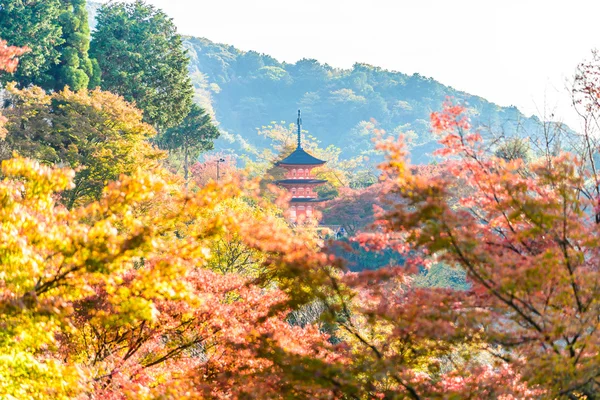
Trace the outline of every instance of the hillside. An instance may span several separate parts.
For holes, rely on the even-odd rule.
[[[215,43],[205,38],[185,37],[185,45],[189,51],[191,73],[196,90],[196,100],[216,118],[225,134],[217,143],[217,149],[240,151],[244,143],[260,147],[269,145],[268,139],[256,135],[256,129],[275,121],[295,122],[296,109],[302,109],[304,128],[325,145],[336,145],[342,149],[342,157],[348,158],[358,155],[372,155],[371,131],[375,127],[389,132],[406,134],[412,141],[412,162],[423,163],[431,161],[430,155],[437,145],[429,130],[429,116],[432,111],[439,110],[446,97],[456,98],[468,105],[475,126],[497,135],[529,137],[540,128],[540,121],[535,117],[526,117],[515,107],[501,107],[483,98],[460,91],[427,77],[417,74],[410,75],[365,64],[357,63],[350,69],[335,68],[312,59],[304,59],[292,64],[281,62],[270,56],[252,51],[244,52],[230,45]],[[91,27],[99,3],[87,2]]]
[[[527,136],[539,129],[540,121],[535,117],[526,118],[516,107],[500,107],[480,97],[460,91],[418,74],[408,75],[365,64],[355,64],[352,69],[338,69],[311,59],[303,59],[293,64],[283,63],[270,56],[252,51],[244,52],[232,46],[214,43],[207,39],[188,37],[185,42],[191,59],[190,69],[199,95],[204,105],[211,105],[222,129],[255,145],[265,144],[256,134],[256,129],[273,121],[294,122],[295,109],[302,108],[304,128],[326,145],[333,144],[342,148],[342,156],[349,157],[370,152],[372,145],[367,122],[375,120],[376,126],[389,132],[403,132],[413,139],[413,161],[426,162],[430,160],[429,155],[436,145],[429,131],[429,116],[432,111],[440,109],[443,101],[449,96],[465,102],[471,110],[471,115],[476,126],[496,134]]]

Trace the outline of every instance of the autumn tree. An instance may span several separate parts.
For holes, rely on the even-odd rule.
[[[184,191],[172,178],[142,171],[109,185],[99,201],[70,211],[55,202],[56,194],[73,186],[73,170],[48,168],[30,160],[16,159],[3,162],[4,181],[0,182],[2,234],[6,237],[0,245],[4,276],[0,306],[2,322],[0,393],[20,398],[50,398],[75,397],[80,394],[116,398],[179,397],[185,393],[197,397],[238,397],[267,398],[300,394],[315,398],[340,395],[344,379],[333,380],[344,358],[314,325],[293,326],[286,322],[285,293],[276,287],[231,271],[211,272],[212,255],[210,249],[216,238],[228,232],[236,232],[247,247],[261,254],[257,262],[265,267],[264,277],[284,265],[319,271],[328,258],[317,257],[311,237],[295,235],[285,223],[276,223],[272,216],[227,206],[228,202],[242,196],[261,204],[252,187],[232,183],[218,188],[214,182],[192,193]],[[327,379],[308,380],[319,372],[326,372]]]
[[[359,238],[370,249],[393,249],[404,256],[403,266],[353,274],[337,274],[335,269],[327,270],[331,289],[328,294],[314,270],[291,279],[297,284],[284,286],[292,298],[304,298],[297,288],[301,287],[319,298],[323,318],[337,321],[336,337],[348,346],[352,360],[342,368],[351,378],[353,390],[367,397],[408,398],[594,398],[598,397],[597,368],[600,340],[595,328],[599,315],[596,306],[598,295],[596,200],[582,194],[588,184],[586,174],[581,174],[581,160],[566,154],[530,162],[524,170],[524,161],[518,157],[507,158],[493,155],[478,133],[472,131],[463,107],[448,103],[442,112],[432,114],[432,123],[443,147],[437,153],[445,162],[425,172],[411,166],[403,143],[391,139],[379,145],[389,156],[384,166],[385,194],[397,199],[392,208],[378,214],[378,229]],[[420,269],[440,266],[464,272],[468,281],[459,291],[440,288],[413,278]],[[277,273],[293,277],[293,269],[287,267]]]
[[[242,172],[237,165],[237,158],[229,154],[218,152],[211,152],[202,156],[201,159],[191,166],[191,173],[192,179],[197,186],[203,186],[212,181],[218,181],[223,178],[228,179],[234,176],[239,176]]]
[[[11,46],[4,40],[0,39],[0,71],[8,73],[14,73],[19,63],[19,57],[26,53],[30,51],[30,49],[26,47]]]
[[[42,89],[34,87],[29,89],[20,90],[9,86],[11,106],[5,113],[8,120],[6,127],[8,131],[5,141],[11,151],[15,151],[24,156],[35,158],[44,164],[53,164],[71,167],[77,171],[74,180],[74,186],[63,193],[63,200],[69,209],[82,202],[98,199],[106,183],[118,178],[120,174],[130,174],[139,167],[153,168],[164,155],[152,147],[148,142],[156,133],[152,127],[142,121],[141,113],[121,97],[99,90],[74,92],[68,89],[47,95]]]
[[[273,224],[273,215],[249,213],[242,208],[223,206],[229,201],[254,198],[255,205],[262,203],[251,186],[244,190],[234,183],[220,187],[211,184],[193,193],[185,191],[167,172],[141,170],[107,185],[100,200],[69,210],[57,202],[63,192],[77,189],[75,170],[46,167],[34,161],[17,158],[3,161],[0,188],[0,258],[3,268],[3,284],[0,290],[0,395],[11,398],[72,398],[84,396],[118,398],[182,397],[271,397],[301,393],[314,397],[330,397],[341,390],[331,383],[316,385],[297,376],[298,372],[311,375],[339,359],[324,335],[312,326],[290,326],[285,320],[284,309],[274,312],[286,297],[282,291],[257,286],[243,276],[226,269],[218,274],[205,267],[211,263],[210,245],[220,236],[234,231],[253,254],[257,265],[298,261],[319,263],[311,254],[316,249],[308,237],[296,239],[285,223]],[[46,149],[34,140],[27,146],[38,152],[63,156],[70,151],[67,161],[79,162],[82,158],[73,148],[86,143],[92,133],[111,139],[111,131],[101,132],[102,125],[121,130],[128,122],[139,136],[148,131],[137,112],[119,98],[99,91],[74,93],[67,90],[50,97],[40,89],[21,91],[11,88],[20,106],[44,114],[43,121],[23,126],[39,134],[40,126],[72,126],[85,129],[77,142]],[[0,70],[14,70],[14,60],[24,49],[1,47]],[[43,107],[51,105],[55,113],[65,112],[65,121],[51,121]],[[73,117],[84,112],[87,119],[80,121]],[[129,143],[120,143],[129,151],[135,150]],[[273,356],[288,363],[272,363]],[[107,146],[100,153],[118,150]],[[213,266],[225,265],[219,258]],[[127,115],[124,121],[113,117]]]
[[[0,39],[0,76],[4,73],[13,74],[18,65],[20,56],[28,52],[30,50],[25,47],[21,48],[16,46],[9,46],[6,41]],[[7,132],[4,125],[8,120],[0,113],[0,139],[4,139]],[[1,150],[6,153],[7,149]]]
[[[134,102],[144,113],[144,120],[160,130],[177,126],[189,114],[192,103],[193,89],[187,70],[189,60],[182,45],[182,40],[170,18],[163,12],[139,0],[132,3],[111,3],[103,5],[98,11],[96,29],[93,34],[90,52],[90,56],[98,60],[102,76],[101,88],[123,96],[127,101]]]
[[[336,373],[344,358],[315,326],[293,326],[286,322],[285,293],[272,284],[278,264],[319,271],[329,259],[316,256],[317,243],[309,236],[295,234],[275,214],[261,211],[270,207],[257,195],[256,186],[233,182],[219,187],[214,183],[192,191],[184,190],[167,171],[149,170],[141,165],[130,176],[124,175],[104,188],[100,198],[85,205],[72,204],[71,211],[56,201],[77,187],[77,172],[71,169],[45,166],[36,161],[17,158],[3,161],[0,188],[0,258],[4,280],[0,292],[0,392],[3,397],[33,399],[91,397],[123,398],[240,397],[267,398],[283,396],[340,397],[344,383]],[[38,88],[22,91],[10,88],[19,112],[10,118],[29,116],[19,121],[21,142],[38,154],[78,163],[90,150],[86,145],[89,138],[101,152],[89,156],[103,158],[118,150],[100,139],[113,140],[115,134],[144,136],[149,130],[138,113],[120,98],[99,91],[75,93],[67,90],[49,96]],[[260,281],[229,270],[211,271],[224,264],[218,257],[211,268],[211,246],[219,236],[234,232],[264,269]],[[0,65],[2,69],[13,69],[12,59],[21,50],[7,49],[8,65]],[[59,136],[62,129],[83,135],[69,142]],[[135,141],[120,144],[128,152],[136,153]],[[46,136],[44,140],[28,140],[27,131]],[[328,379],[304,379],[325,372]],[[63,118],[52,120],[46,106]],[[240,201],[253,207],[228,207]],[[53,136],[42,131],[49,126],[56,129]],[[110,166],[116,162],[107,157],[104,161]]]
[[[384,169],[390,177],[391,191],[403,199],[383,217],[382,234],[372,236],[373,243],[398,246],[418,264],[432,259],[462,268],[473,286],[467,296],[451,291],[439,302],[424,307],[423,312],[446,302],[455,302],[455,328],[474,330],[487,346],[486,351],[512,368],[522,382],[540,390],[549,398],[594,398],[598,397],[597,369],[600,339],[595,328],[598,317],[598,272],[595,264],[598,257],[597,226],[594,219],[595,201],[581,195],[587,176],[579,174],[580,161],[566,154],[551,159],[550,166],[544,159],[528,164],[528,174],[522,173],[523,159],[507,159],[486,153],[480,134],[472,131],[460,105],[446,104],[443,112],[432,114],[432,127],[442,135],[440,142],[445,146],[437,154],[448,159],[446,166],[449,172],[434,179],[423,179],[411,172],[402,146],[390,141],[382,145],[390,157]],[[471,188],[458,196],[453,190],[458,184]]]

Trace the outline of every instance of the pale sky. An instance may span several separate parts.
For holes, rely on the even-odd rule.
[[[367,1],[355,0],[146,0],[171,16],[182,34],[204,37],[216,42],[230,44],[242,50],[254,50],[291,63],[303,58],[312,58],[335,67],[349,68],[357,61],[409,74],[416,72],[463,91],[483,97],[502,106],[515,105],[527,115],[555,114],[554,119],[562,120],[577,130],[579,122],[571,108],[566,85],[571,79],[578,63],[590,57],[592,48],[600,48],[600,1],[594,0],[503,0],[371,0]]]

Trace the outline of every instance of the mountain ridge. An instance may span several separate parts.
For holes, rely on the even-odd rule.
[[[343,157],[373,154],[372,129],[381,129],[394,134],[403,133],[412,140],[411,153],[414,163],[425,163],[433,161],[432,152],[437,146],[436,138],[430,133],[429,118],[431,112],[439,110],[446,99],[451,98],[468,106],[474,125],[495,135],[529,137],[541,128],[541,120],[535,115],[527,117],[514,106],[502,107],[481,97],[445,85],[432,78],[415,73],[411,75],[362,63],[355,63],[351,69],[338,68],[307,58],[291,63],[281,62],[270,55],[253,51],[242,51],[232,45],[217,43],[205,38],[184,35],[184,43],[190,58],[190,71],[196,92],[196,101],[213,115],[225,133],[217,143],[218,149],[238,152],[248,145],[259,147],[270,146],[267,138],[257,136],[256,129],[276,121],[294,122],[296,109],[302,109],[305,128],[325,145],[334,145],[341,148]],[[94,19],[99,3],[88,2],[90,21]]]
[[[272,56],[252,51],[242,51],[229,44],[219,44],[204,38],[186,36],[184,41],[190,57],[190,72],[205,104],[210,103],[217,119],[226,131],[233,132],[259,146],[264,144],[261,139],[252,137],[256,129],[272,121],[293,120],[297,108],[302,109],[306,129],[326,145],[332,144],[342,148],[343,154],[348,157],[370,152],[374,148],[364,128],[372,122],[377,128],[394,133],[403,132],[413,139],[413,159],[417,162],[428,162],[432,160],[431,153],[436,147],[436,138],[431,135],[429,124],[429,113],[440,109],[444,101],[449,97],[466,104],[470,109],[475,125],[504,136],[529,136],[532,131],[540,128],[540,120],[535,116],[527,117],[514,106],[502,107],[483,98],[442,84],[434,79],[425,77],[417,73],[410,75],[358,62],[351,69],[335,68],[312,59],[302,59],[295,63],[280,62]]]

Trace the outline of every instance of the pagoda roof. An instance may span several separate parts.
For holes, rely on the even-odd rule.
[[[292,198],[290,202],[293,203],[316,203],[325,201],[328,199],[310,198]]]
[[[319,184],[328,182],[326,180],[314,179],[285,179],[283,180],[279,180],[275,182],[278,184]]]
[[[298,146],[293,152],[284,159],[276,163],[276,165],[321,165],[326,163],[326,161],[320,160],[306,152],[302,147]]]

